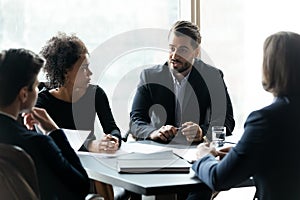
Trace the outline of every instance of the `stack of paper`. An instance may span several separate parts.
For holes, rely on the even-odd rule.
[[[163,151],[165,152],[160,152],[149,154],[135,153],[127,154],[129,155],[120,156],[117,161],[117,168],[119,173],[189,173],[190,165],[184,160],[173,155],[172,151]]]

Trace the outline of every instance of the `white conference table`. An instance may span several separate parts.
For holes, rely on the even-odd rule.
[[[191,168],[189,173],[185,173],[157,174],[153,173],[147,174],[122,174],[118,173],[116,165],[117,161],[117,158],[129,152],[122,151],[126,149],[130,151],[134,150],[138,152],[144,153],[146,152],[151,153],[159,151],[164,147],[153,142],[145,141],[144,144],[136,143],[138,142],[122,144],[122,148],[117,155],[98,154],[85,152],[83,153],[77,153],[90,179],[99,181],[124,188],[129,191],[142,195],[142,199],[146,200],[155,199],[166,199],[166,195],[168,199],[176,199],[177,194],[194,190],[202,184],[200,180],[195,175],[194,171]],[[241,187],[253,185],[252,181],[248,181],[236,187]],[[197,148],[195,146],[190,149]]]
[[[163,173],[155,174],[157,173],[141,174],[119,174],[116,168],[117,157],[111,156],[100,156],[96,154],[90,153],[79,153],[78,155],[83,165],[87,172],[90,179],[97,180],[106,183],[121,187],[129,191],[142,195],[142,199],[163,199],[164,195],[168,195],[168,199],[172,198],[173,195],[175,199],[177,194],[183,192],[191,191],[196,188],[201,184],[203,184],[195,175],[194,171],[191,168],[189,173],[169,173],[165,174]],[[128,148],[133,148],[141,150],[139,144],[135,144],[131,143],[134,145]],[[146,144],[142,153],[148,150],[151,146]],[[118,156],[118,157],[122,156],[122,153]],[[159,150],[159,145],[158,149],[155,150]]]

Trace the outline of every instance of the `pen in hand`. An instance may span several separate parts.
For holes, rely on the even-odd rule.
[[[203,136],[203,140],[204,142],[209,144],[210,142],[206,136]]]
[[[185,128],[187,127],[185,126],[180,126],[182,127],[177,127],[175,128],[177,132],[180,131],[181,131]]]

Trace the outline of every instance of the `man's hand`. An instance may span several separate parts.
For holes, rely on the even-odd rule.
[[[166,142],[170,140],[175,137],[175,136],[177,132],[175,127],[170,125],[165,125],[167,126],[163,126],[159,129],[151,133],[149,137],[151,138],[149,139],[156,141],[158,140]]]
[[[24,124],[29,130],[33,130],[35,124],[36,125],[37,125],[39,129],[44,133],[42,134],[47,134],[54,130],[58,129],[59,128],[56,124],[48,114],[45,109],[33,107],[31,111],[28,113],[23,114],[24,120]]]
[[[198,142],[202,140],[203,135],[202,130],[199,125],[193,122],[187,122],[183,124],[182,123],[182,127],[184,127],[181,131],[184,136],[186,137],[187,141],[192,142]]]

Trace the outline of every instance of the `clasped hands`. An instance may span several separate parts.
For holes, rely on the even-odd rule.
[[[88,147],[88,149],[90,152],[107,153],[111,154],[116,152],[118,150],[119,146],[119,139],[115,136],[113,136],[109,134],[103,136],[103,138],[96,140],[91,141],[91,142]]]
[[[202,135],[203,137],[202,130],[198,124],[191,122],[187,122],[181,125],[183,126],[180,128],[181,134],[185,136],[187,141],[192,142],[198,142],[202,140]],[[155,141],[159,140],[165,142],[169,141],[176,136],[177,133],[178,135],[179,129],[171,125],[166,125],[164,126],[163,126],[159,129],[151,133],[149,137],[150,137],[150,139]]]

